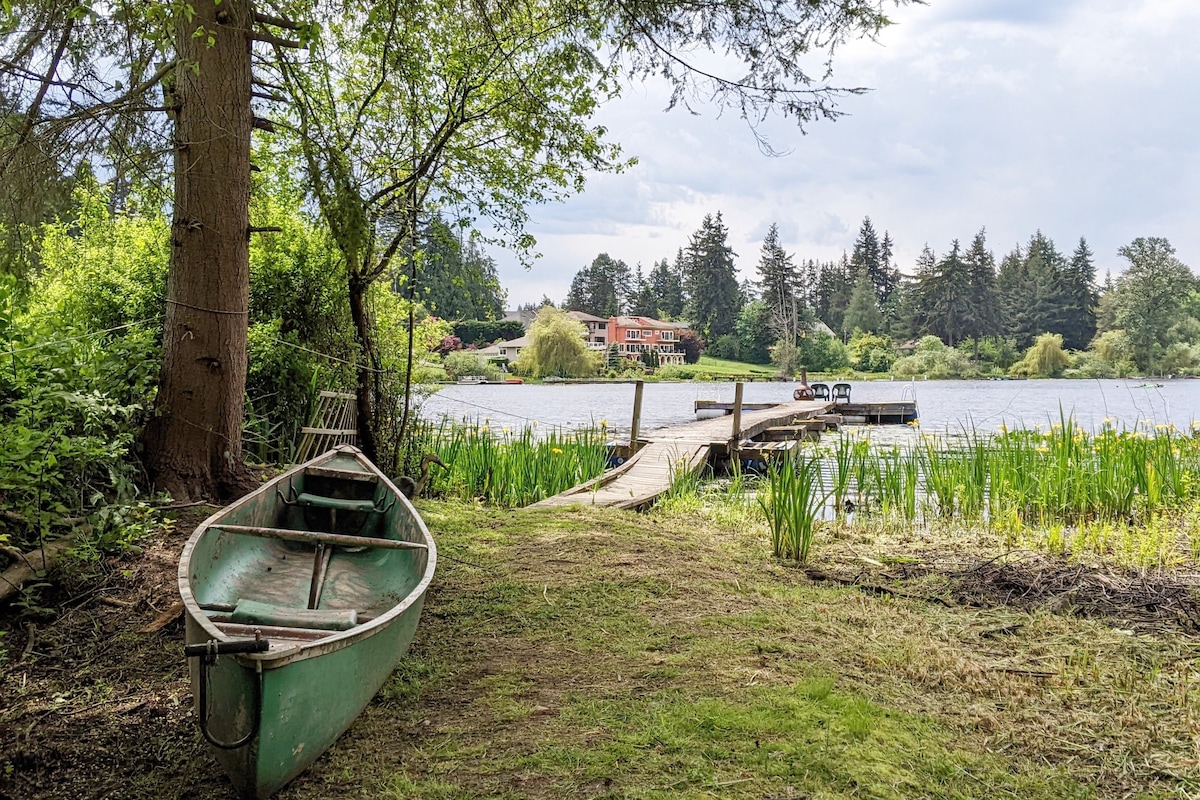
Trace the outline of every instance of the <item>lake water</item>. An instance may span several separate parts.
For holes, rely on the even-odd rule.
[[[1004,423],[1010,427],[1048,425],[1058,421],[1061,409],[1086,429],[1096,430],[1108,419],[1121,428],[1171,423],[1184,430],[1200,419],[1200,380],[1169,380],[1147,384],[1144,380],[1095,379],[1089,380],[955,381],[851,381],[853,402],[909,400],[916,398],[922,431],[958,433],[965,427],[992,431]],[[422,404],[421,413],[427,418],[486,422],[494,429],[518,430],[528,425],[573,427],[607,422],[616,439],[629,436],[635,385],[622,383],[591,384],[446,385]],[[646,383],[643,403],[642,432],[697,419],[692,404],[699,398],[733,402],[734,383]],[[797,382],[745,383],[744,402],[783,402],[791,400]]]

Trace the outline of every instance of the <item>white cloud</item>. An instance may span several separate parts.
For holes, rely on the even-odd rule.
[[[526,273],[504,254],[496,254],[511,303],[564,298],[572,275],[600,252],[645,266],[676,254],[706,214],[722,210],[743,274],[752,273],[767,227],[777,221],[784,246],[801,258],[833,259],[851,247],[863,216],[892,235],[901,267],[909,269],[925,242],[941,253],[954,238],[967,241],[983,226],[998,257],[1039,228],[1069,252],[1083,235],[1096,253],[1099,270],[1124,268],[1115,250],[1137,236],[1166,236],[1186,263],[1200,269],[1200,109],[1193,100],[1200,77],[1200,54],[1192,34],[1200,25],[1200,4],[1190,0],[1055,0],[941,0],[933,5],[899,8],[878,42],[851,42],[835,58],[834,84],[871,86],[875,90],[840,103],[847,116],[835,123],[815,123],[804,137],[787,122],[771,118],[759,128],[786,157],[766,157],[743,121],[705,109],[701,118],[680,109],[663,114],[668,92],[661,85],[638,86],[602,111],[600,122],[640,163],[620,176],[594,176],[584,194],[559,204],[532,209],[533,231],[545,256]]]

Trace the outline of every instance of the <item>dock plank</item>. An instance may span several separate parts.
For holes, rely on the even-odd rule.
[[[695,473],[704,468],[713,448],[729,448],[742,440],[751,439],[769,428],[793,424],[828,412],[833,406],[832,401],[795,401],[762,409],[746,411],[742,414],[740,430],[734,431],[730,416],[707,419],[651,431],[639,439],[645,445],[621,466],[593,480],[531,505],[530,508],[550,508],[579,504],[635,509],[647,506],[668,490],[675,476],[682,473]]]

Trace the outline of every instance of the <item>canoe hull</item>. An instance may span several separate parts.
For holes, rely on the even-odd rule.
[[[354,449],[344,446],[286,474],[204,522],[189,541],[180,564],[180,591],[185,603],[187,644],[239,640],[258,632],[271,643],[267,653],[189,659],[193,696],[210,740],[226,745],[251,736],[243,745],[232,747],[212,745],[212,751],[242,798],[260,800],[271,796],[312,764],[349,727],[383,685],[412,642],[436,559],[436,549],[423,522],[394,486]],[[417,543],[424,549],[336,548],[330,557],[316,609],[355,609],[365,620],[345,631],[305,630],[270,623],[239,624],[237,616],[212,611],[216,607],[270,603],[304,607],[318,551],[310,544],[250,537],[242,531],[225,531],[221,525],[299,526],[296,508],[280,508],[280,498],[293,493],[294,483],[328,489],[329,481],[293,477],[307,467],[353,467],[352,457],[371,471],[375,495],[392,504],[385,514],[362,514],[364,535]],[[348,512],[333,524],[343,536]]]
[[[262,670],[260,733],[245,746],[234,750],[211,749],[242,798],[268,798],[312,765],[356,719],[387,680],[399,660],[406,654],[415,631],[423,603],[423,597],[408,612],[374,635],[353,645],[289,664],[283,668]],[[222,741],[234,741],[251,728],[257,694],[258,673],[255,663],[235,658],[221,658],[209,672],[211,734]],[[187,638],[188,643],[207,641],[207,633],[189,616]],[[195,659],[191,665],[193,696],[198,697],[199,666]]]

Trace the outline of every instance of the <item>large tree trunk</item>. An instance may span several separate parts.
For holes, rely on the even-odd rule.
[[[251,114],[250,99],[251,72],[249,31],[252,25],[252,0],[192,0],[193,16],[180,15],[176,29],[176,44],[181,66],[176,72],[175,194],[161,380],[154,419],[145,435],[147,465],[156,486],[182,501],[213,495],[225,500],[243,493],[250,485],[242,459],[242,435],[247,358],[250,159]]]
[[[358,443],[364,454],[373,461],[379,461],[378,442],[375,432],[375,396],[372,370],[374,366],[374,329],[369,314],[366,295],[370,284],[359,277],[353,276],[348,280],[348,292],[351,315],[360,350],[360,360],[356,367],[356,384]]]

